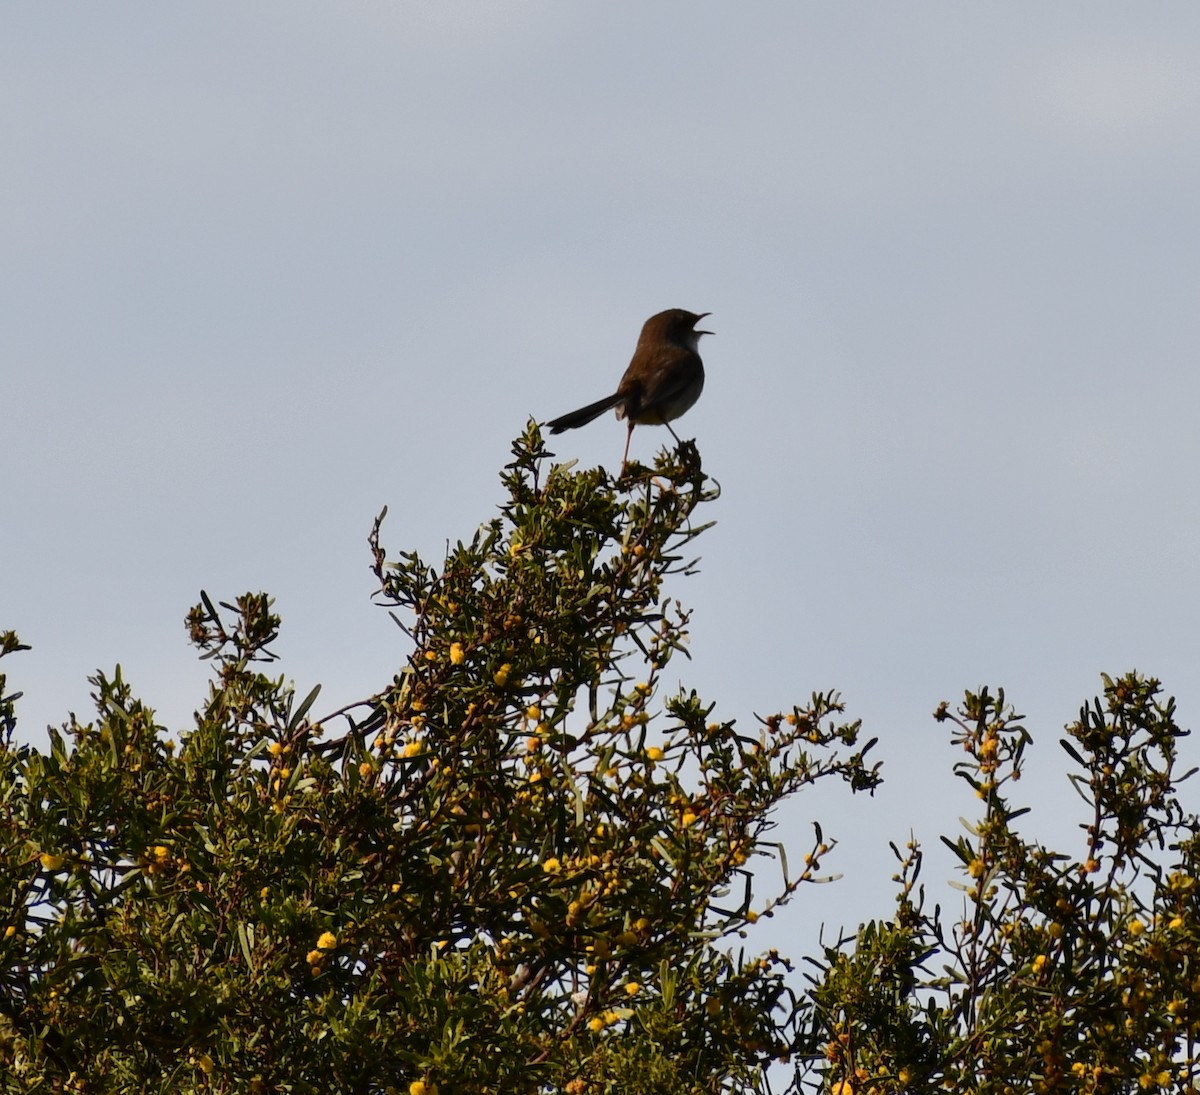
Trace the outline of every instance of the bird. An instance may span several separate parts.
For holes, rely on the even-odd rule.
[[[644,323],[632,358],[615,392],[611,395],[547,422],[552,435],[587,424],[609,409],[615,407],[617,418],[627,420],[628,426],[622,469],[626,466],[633,429],[638,424],[666,425],[677,443],[679,439],[670,423],[691,408],[700,396],[704,383],[704,368],[697,349],[700,338],[713,332],[696,329],[696,324],[711,313],[695,313],[676,307],[657,313]]]

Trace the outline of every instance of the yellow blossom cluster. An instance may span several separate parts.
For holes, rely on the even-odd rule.
[[[143,857],[146,875],[158,873],[171,864],[171,853],[168,847],[160,844],[147,849]]]
[[[286,758],[291,751],[291,746],[274,740],[266,749],[271,758],[271,770],[269,778],[270,788],[273,793],[286,801],[290,796],[286,795],[286,785],[292,774],[292,770],[287,764]],[[277,801],[276,806],[278,813],[279,805]]]
[[[330,931],[325,931],[319,937],[316,943],[316,947],[306,954],[306,960],[314,976],[320,974],[322,964],[330,951],[336,949],[338,942],[336,935]]]
[[[620,1011],[613,1009],[609,1009],[589,1020],[588,1027],[593,1033],[601,1033],[607,1028],[620,1023],[623,1017]]]

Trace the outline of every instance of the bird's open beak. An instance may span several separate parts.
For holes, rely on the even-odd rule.
[[[713,332],[704,330],[697,330],[694,332],[698,335],[713,335]],[[712,314],[713,313],[702,313],[697,316],[696,322],[698,322],[702,319]]]

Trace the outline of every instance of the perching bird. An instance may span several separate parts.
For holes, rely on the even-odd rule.
[[[622,467],[626,465],[633,428],[638,424],[665,424],[678,444],[680,440],[668,423],[684,414],[699,399],[704,383],[704,368],[697,349],[700,337],[713,332],[696,330],[695,325],[711,312],[697,314],[681,309],[669,309],[653,316],[645,322],[632,358],[614,394],[548,422],[552,435],[584,425],[615,406],[617,417],[629,421]]]

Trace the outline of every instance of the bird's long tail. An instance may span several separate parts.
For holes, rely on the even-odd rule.
[[[590,422],[607,410],[615,406],[622,399],[618,393],[612,395],[545,423],[552,434],[557,434],[569,429],[580,427]]]

